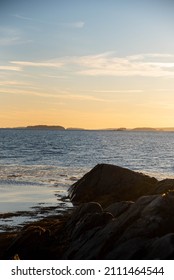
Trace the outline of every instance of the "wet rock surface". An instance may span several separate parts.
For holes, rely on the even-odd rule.
[[[0,235],[0,259],[15,259],[16,255],[20,259],[174,259],[174,193],[172,188],[174,180],[164,180],[159,182],[155,179],[129,170],[111,166],[104,165],[98,165],[70,188],[70,197],[77,205],[77,199],[79,205],[74,207],[70,212],[61,216],[51,217],[31,224],[26,226],[20,231]],[[87,197],[87,189],[89,189],[89,194]],[[100,171],[104,169],[104,173]],[[116,176],[114,173],[116,169]]]

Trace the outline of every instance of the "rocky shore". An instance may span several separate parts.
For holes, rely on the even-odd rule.
[[[166,179],[161,181],[143,174],[113,165],[103,164],[99,164],[70,187],[69,192],[69,196],[74,205],[74,209],[61,216],[56,216],[32,223],[24,227],[19,231],[0,233],[0,259],[77,259],[174,259],[174,179]]]

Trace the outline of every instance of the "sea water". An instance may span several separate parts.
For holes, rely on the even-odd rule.
[[[170,178],[174,178],[174,132],[147,132],[125,131],[73,131],[67,130],[63,131],[49,130],[6,129],[0,129],[0,214],[5,213],[19,213],[21,210],[23,214],[1,219],[0,226],[1,231],[37,218],[60,213],[72,206],[70,202],[66,197],[68,188],[81,177],[98,163],[106,163],[113,164],[124,167],[156,177],[157,179]],[[34,211],[41,208],[49,210],[47,211]],[[35,214],[32,216],[33,210]]]

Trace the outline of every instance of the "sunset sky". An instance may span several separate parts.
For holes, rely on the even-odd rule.
[[[174,1],[170,0],[31,0],[1,0],[0,5],[0,127],[13,127],[42,124],[53,125],[62,125],[66,127],[100,128],[137,127],[174,127]]]

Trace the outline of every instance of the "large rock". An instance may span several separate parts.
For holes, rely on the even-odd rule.
[[[71,186],[69,190],[69,196],[72,202],[76,204],[83,202],[95,201],[101,203],[102,206],[107,206],[114,202],[119,201],[133,200],[134,201],[139,197],[146,194],[151,193],[155,190],[158,181],[156,179],[140,173],[132,171],[128,169],[108,164],[99,164],[86,174],[78,181]]]
[[[99,203],[92,202],[88,202],[90,203],[86,203],[82,204],[74,210],[69,220],[68,221],[64,230],[65,233],[72,236],[74,231],[79,227],[79,225],[83,223],[82,221],[86,218],[86,216],[98,214],[100,214],[104,211]]]
[[[166,193],[168,191],[172,192],[173,190],[174,192],[174,179],[165,179],[163,180],[158,182],[157,185],[157,186],[154,193],[158,194],[162,193]]]
[[[134,202],[130,201],[122,201],[120,202],[116,202],[110,205],[106,208],[105,207],[105,211],[110,212],[114,217],[118,217],[119,216],[129,208]]]
[[[75,226],[76,230],[71,235],[69,239],[70,241],[65,252],[62,256],[63,259],[149,259],[157,258],[161,259],[174,258],[173,240],[174,224],[173,212],[174,210],[174,196],[170,193],[163,195],[154,195],[144,196],[140,198],[125,211],[115,219],[109,216],[105,212],[97,214],[93,213],[76,222]],[[160,247],[163,253],[157,251]],[[94,223],[95,219],[100,221]],[[168,251],[167,246],[171,249]],[[103,218],[107,216],[107,220]]]

